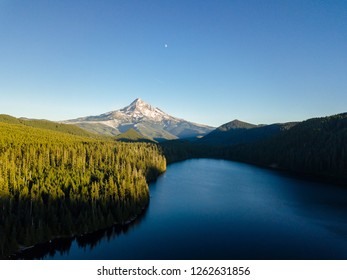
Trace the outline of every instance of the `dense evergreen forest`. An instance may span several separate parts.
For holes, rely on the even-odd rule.
[[[161,143],[162,148],[168,162],[169,163],[186,159],[203,157],[210,158],[217,158],[240,161],[255,164],[266,167],[289,171],[304,175],[308,175],[315,178],[326,180],[330,182],[342,184],[347,186],[347,113],[327,117],[310,119],[296,124],[288,126],[269,137],[251,142],[249,138],[263,128],[252,128],[242,131],[242,137],[235,138],[227,144],[224,139],[222,145],[220,140],[220,142],[207,141],[203,139],[194,141],[182,140],[169,141]],[[235,135],[239,135],[241,132],[231,132]]]
[[[110,226],[116,223],[125,223],[138,215],[149,202],[148,181],[155,179],[159,174],[165,171],[166,162],[157,145],[146,143],[121,143],[84,134],[79,129],[75,131],[71,126],[59,125],[44,121],[38,123],[34,121],[18,121],[2,115],[0,120],[0,257],[4,258],[19,249],[57,237],[78,235],[93,231]]]

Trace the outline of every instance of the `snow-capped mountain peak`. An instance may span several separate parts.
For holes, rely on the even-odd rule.
[[[127,111],[134,111],[136,109],[141,110],[142,108],[149,107],[153,107],[142,100],[143,99],[138,98],[134,100],[131,104],[127,106],[120,110],[124,110],[125,109]]]
[[[90,131],[105,134],[117,135],[126,131],[132,127],[144,136],[154,139],[171,139],[189,137],[202,136],[213,130],[213,128],[208,126],[192,123],[169,115],[158,108],[152,106],[141,99],[137,98],[129,105],[121,109],[95,116],[84,117],[72,120],[65,121],[65,123],[70,123],[75,124]]]
[[[118,110],[119,112],[123,113],[129,117],[134,119],[137,120],[145,118],[156,122],[160,122],[164,120],[165,119],[175,119],[162,111],[159,109],[152,106],[141,99],[137,98],[128,106],[127,106],[122,109]]]

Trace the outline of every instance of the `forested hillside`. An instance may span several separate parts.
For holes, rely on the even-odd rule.
[[[228,148],[224,153],[224,157],[253,163],[265,166],[287,170],[323,178],[333,181],[347,183],[347,113],[327,117],[310,119],[300,123],[289,129],[269,139],[255,143],[246,145],[239,145]]]
[[[197,141],[198,143],[203,144],[223,146],[227,146],[239,144],[250,143],[259,141],[265,139],[270,138],[280,133],[293,127],[297,123],[293,122],[280,124],[282,123],[267,125],[261,125],[257,126],[245,123],[239,122],[233,121],[222,126]],[[244,125],[240,125],[240,123]]]
[[[3,114],[0,114],[0,122],[4,123],[15,124],[23,124],[21,125],[32,127],[61,132],[73,135],[97,138],[101,138],[101,137],[97,135],[80,128],[80,127],[74,125],[58,123],[59,122],[54,122],[46,120],[31,119],[17,118],[7,115]]]
[[[152,143],[156,143],[155,141],[148,138],[147,138],[139,133],[139,132],[132,128],[131,128],[127,130],[127,131],[116,136],[113,138],[117,141],[124,142],[141,142]]]
[[[124,223],[134,218],[149,203],[148,181],[154,179],[161,173],[165,171],[166,162],[156,145],[144,143],[118,143],[111,141],[79,136],[52,130],[33,127],[19,123],[12,119],[12,123],[0,121],[0,255],[4,257],[20,248],[49,240],[55,237],[81,234],[109,226],[115,223]]]
[[[178,140],[161,143],[165,155],[169,163],[190,158],[204,157],[211,158],[220,158],[241,161],[267,167],[279,169],[312,176],[313,177],[347,185],[347,113],[327,117],[310,119],[299,123],[290,123],[282,125],[263,126],[263,127],[244,130],[231,130],[225,138],[225,134],[219,133],[222,138],[215,141],[184,141]],[[261,132],[262,137],[259,137],[259,132]],[[216,138],[216,133],[212,136]]]

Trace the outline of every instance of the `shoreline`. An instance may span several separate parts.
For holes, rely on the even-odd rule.
[[[109,229],[113,229],[116,227],[124,227],[125,230],[130,226],[140,220],[142,218],[148,208],[150,202],[151,196],[149,191],[148,202],[143,206],[139,212],[133,216],[122,222],[115,222],[111,225],[103,228],[99,228],[91,231],[79,234],[72,233],[71,235],[60,235],[52,237],[48,240],[27,246],[22,245],[18,245],[19,249],[9,255],[4,256],[0,256],[0,260],[1,259],[7,260],[6,259],[12,260],[25,259],[20,257],[20,256],[32,250],[34,250],[41,246],[46,246],[47,248],[50,244],[69,239],[71,240],[89,235],[90,236],[99,232],[107,231]],[[166,164],[164,171],[157,174],[155,178],[146,179],[147,183],[147,187],[149,188],[150,183],[156,181],[160,176],[166,172],[166,168],[168,164]]]
[[[39,249],[39,247],[44,247],[48,248],[56,243],[57,245],[60,241],[69,240],[73,241],[78,238],[86,237],[94,235],[101,232],[106,232],[107,230],[114,229],[117,227],[123,228],[123,230],[127,230],[127,226],[128,227],[137,222],[139,218],[141,219],[143,215],[145,215],[146,210],[148,209],[149,203],[144,207],[143,207],[139,213],[123,222],[116,222],[109,226],[104,228],[100,228],[92,231],[79,234],[64,235],[58,236],[54,236],[49,240],[31,245],[27,246],[19,245],[19,249],[15,252],[3,258],[5,260],[28,260],[30,258],[20,257],[28,253],[30,254],[30,251],[34,251],[35,249]],[[35,257],[30,259],[40,259]]]

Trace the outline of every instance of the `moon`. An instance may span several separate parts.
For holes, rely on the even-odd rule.
[[[168,46],[167,44],[164,45],[166,49]]]

